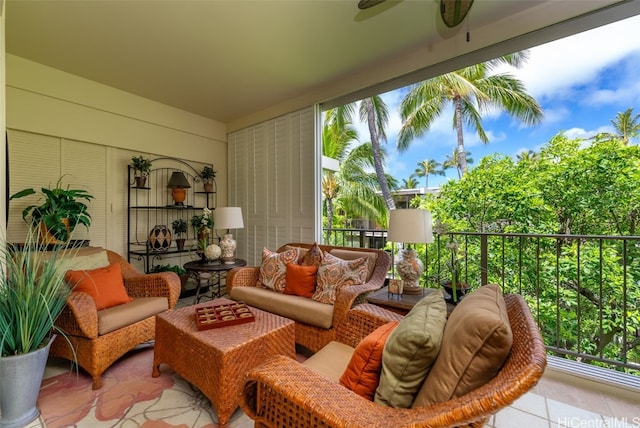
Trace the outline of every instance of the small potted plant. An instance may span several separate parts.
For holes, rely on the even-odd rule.
[[[216,174],[212,167],[206,166],[205,166],[201,172],[200,175],[203,181],[204,189],[205,192],[209,193],[213,192],[213,179],[215,178],[215,174]]]
[[[177,238],[175,239],[177,248],[180,252],[184,249],[185,241],[186,240],[183,235],[187,232],[188,228],[186,221],[180,218],[172,221],[172,228]]]
[[[141,155],[137,157],[132,157],[133,168],[136,187],[142,188],[145,187],[146,182],[146,178],[151,170],[152,162]]]
[[[91,216],[88,211],[88,207],[82,200],[89,201],[95,198],[85,190],[65,188],[61,187],[62,176],[53,188],[41,188],[41,196],[45,200],[39,204],[30,205],[23,209],[22,214],[23,220],[32,227],[37,228],[42,244],[59,244],[69,242],[72,233],[79,224],[83,225],[88,229],[91,223]],[[38,193],[32,188],[26,188],[14,194],[9,199],[13,200]]]
[[[462,278],[463,267],[465,254],[460,249],[460,244],[450,234],[449,241],[444,247],[449,251],[448,259],[445,263],[450,273],[451,277],[445,279],[440,283],[450,297],[450,303],[457,304],[460,300],[469,290],[469,285],[461,280]],[[444,224],[437,220],[434,228],[434,232],[442,236],[448,234],[448,227]]]
[[[454,240],[446,244],[446,248],[450,251],[450,259],[447,264],[451,273],[451,280],[444,283],[445,290],[451,297],[452,303],[456,304],[468,290],[468,284],[461,281],[462,267],[464,254],[459,251],[459,243]]]
[[[208,244],[208,238],[214,223],[211,210],[205,207],[202,214],[195,215],[191,218],[190,222],[198,238],[197,245],[198,251],[203,252],[206,248]]]

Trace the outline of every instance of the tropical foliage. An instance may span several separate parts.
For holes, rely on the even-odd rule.
[[[455,231],[518,234],[506,239],[488,240],[487,278],[489,282],[502,284],[506,292],[519,292],[530,302],[549,345],[620,361],[625,357],[630,361],[640,363],[640,247],[623,243],[613,236],[636,236],[640,219],[640,147],[603,135],[590,142],[574,139],[559,134],[534,155],[528,155],[516,161],[506,156],[496,155],[485,158],[461,179],[445,183],[439,196],[423,200],[423,205],[431,209],[435,217]],[[465,264],[463,269],[466,282],[480,284],[480,239],[468,234],[464,239]],[[431,257],[430,275],[445,271],[442,267],[448,239],[432,245],[431,253],[443,253],[443,258]],[[585,235],[613,237],[608,239],[588,239]]]

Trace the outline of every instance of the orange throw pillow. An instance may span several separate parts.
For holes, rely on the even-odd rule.
[[[129,302],[133,300],[128,294],[124,286],[120,263],[113,263],[106,267],[89,270],[68,270],[65,275],[65,280],[69,284],[73,291],[77,291],[89,294],[94,300],[97,310],[100,310]]]
[[[317,266],[311,265],[310,266],[298,265],[294,263],[288,263],[286,267],[286,278],[284,292],[285,294],[294,295],[310,298],[312,297],[315,290]]]
[[[387,338],[400,322],[394,321],[383,325],[379,327],[360,342],[356,348],[348,365],[340,380],[340,384],[348,388],[359,395],[371,401],[373,401],[380,377],[382,366],[382,357],[383,351]]]

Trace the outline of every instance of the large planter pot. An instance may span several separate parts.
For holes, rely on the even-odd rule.
[[[46,346],[35,351],[25,354],[0,358],[0,427],[5,428],[21,427],[28,424],[39,416],[39,411],[36,404],[51,344],[55,338],[54,335]]]
[[[45,245],[61,245],[66,243],[62,241],[51,234],[46,225],[42,222],[39,222],[37,228],[39,237],[38,242]],[[70,236],[70,222],[68,218],[63,218],[61,221],[67,231],[67,236]]]

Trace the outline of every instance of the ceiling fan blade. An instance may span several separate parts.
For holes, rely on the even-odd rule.
[[[385,1],[386,0],[360,0],[358,4],[358,8],[362,10],[364,10],[370,8],[379,4]]]

